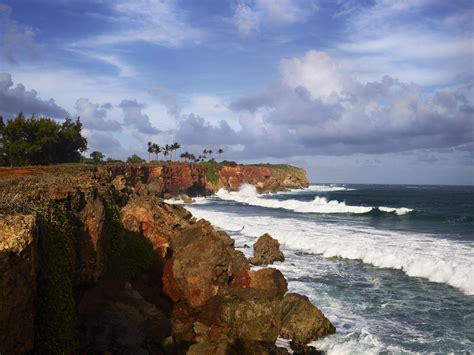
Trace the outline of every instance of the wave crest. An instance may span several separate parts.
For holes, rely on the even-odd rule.
[[[324,197],[316,196],[313,201],[301,201],[293,199],[283,200],[268,199],[260,196],[257,192],[255,186],[247,184],[242,184],[237,192],[230,192],[224,189],[220,189],[216,194],[219,199],[239,202],[254,206],[269,208],[280,208],[290,210],[299,213],[320,213],[333,214],[340,213],[365,214],[377,209],[382,212],[390,213],[394,213],[398,215],[403,215],[412,211],[412,209],[401,207],[403,208],[360,206],[352,206],[336,200],[328,200]]]

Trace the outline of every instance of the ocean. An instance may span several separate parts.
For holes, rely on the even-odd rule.
[[[208,219],[216,228],[224,230],[235,239],[237,248],[247,255],[252,255],[251,246],[261,234],[269,233],[280,242],[286,261],[272,265],[282,271],[289,282],[289,291],[307,295],[315,305],[321,309],[337,328],[337,334],[315,342],[316,347],[331,354],[410,353],[466,353],[474,351],[474,187],[324,184],[314,184],[306,189],[259,196],[252,185],[245,185],[237,192],[219,191],[216,195],[206,198],[198,198],[196,203],[186,206],[196,217]]]

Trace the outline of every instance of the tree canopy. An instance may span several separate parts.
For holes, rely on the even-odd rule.
[[[69,162],[79,162],[81,154],[87,149],[87,139],[81,135],[82,127],[79,117],[74,121],[68,118],[61,124],[50,118],[35,118],[34,115],[27,119],[21,112],[17,117],[4,123],[3,117],[0,116],[0,165],[7,166],[44,165]]]

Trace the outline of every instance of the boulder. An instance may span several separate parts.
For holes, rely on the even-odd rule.
[[[282,299],[287,290],[287,282],[283,275],[279,270],[272,268],[265,268],[254,271],[255,270],[242,270],[234,275],[230,284],[231,288],[250,288],[264,290],[271,293],[276,298]]]
[[[281,328],[281,320],[279,316],[281,309],[281,301],[273,296],[271,292],[256,289],[246,288],[224,288],[219,291],[219,294],[210,299],[202,308],[200,316],[200,321],[206,324],[219,326],[221,331],[218,333],[222,337],[244,339],[248,341],[254,341],[275,343]]]
[[[254,256],[249,259],[253,265],[262,265],[271,264],[275,261],[284,261],[284,257],[283,253],[279,249],[279,241],[273,238],[268,234],[266,233],[258,238],[257,242],[253,245],[254,251]]]
[[[281,319],[282,323],[281,332],[281,336],[286,339],[292,339],[295,344],[306,344],[325,336],[336,332],[335,328],[330,321],[326,318],[322,312],[309,301],[308,297],[294,293],[289,293],[283,297]]]
[[[171,299],[184,299],[192,308],[201,306],[217,293],[220,287],[228,284],[233,273],[249,267],[242,254],[234,250],[229,244],[229,240],[216,232],[207,221],[201,220],[187,228],[173,238],[171,242],[171,247],[173,251],[173,257],[172,266],[165,266],[164,284],[167,285],[164,290]]]
[[[178,198],[186,204],[190,204],[194,202],[194,200],[187,195],[185,194],[181,194]]]
[[[181,207],[171,205],[164,203],[162,199],[152,196],[136,196],[129,201],[126,206],[121,209],[121,219],[124,229],[134,232],[140,233],[152,243],[155,254],[164,259],[170,246],[170,240],[184,228],[189,227],[191,215]]]
[[[255,271],[249,271],[250,281],[250,288],[259,289],[268,291],[275,297],[281,299],[285,294],[288,290],[287,286],[287,282],[285,278],[282,273],[278,270],[273,268],[266,268]]]

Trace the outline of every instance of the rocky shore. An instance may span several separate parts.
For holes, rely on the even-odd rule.
[[[287,282],[281,272],[271,267],[251,269],[249,260],[234,247],[234,241],[225,232],[215,230],[206,220],[197,220],[183,207],[164,203],[164,194],[186,193],[192,196],[204,192],[209,193],[219,187],[234,189],[242,182],[260,184],[262,190],[304,186],[301,177],[279,176],[268,167],[219,167],[218,180],[209,181],[206,167],[192,164],[170,164],[161,166],[105,166],[97,168],[52,169],[48,168],[23,174],[13,173],[0,180],[0,323],[0,354],[37,352],[42,353],[218,354],[286,354],[288,349],[276,347],[275,342],[279,336],[290,340],[294,353],[316,353],[316,349],[306,346],[310,342],[336,331],[329,321],[304,295],[287,293]],[[276,240],[265,234],[256,244],[252,263],[262,265],[284,260]]]

